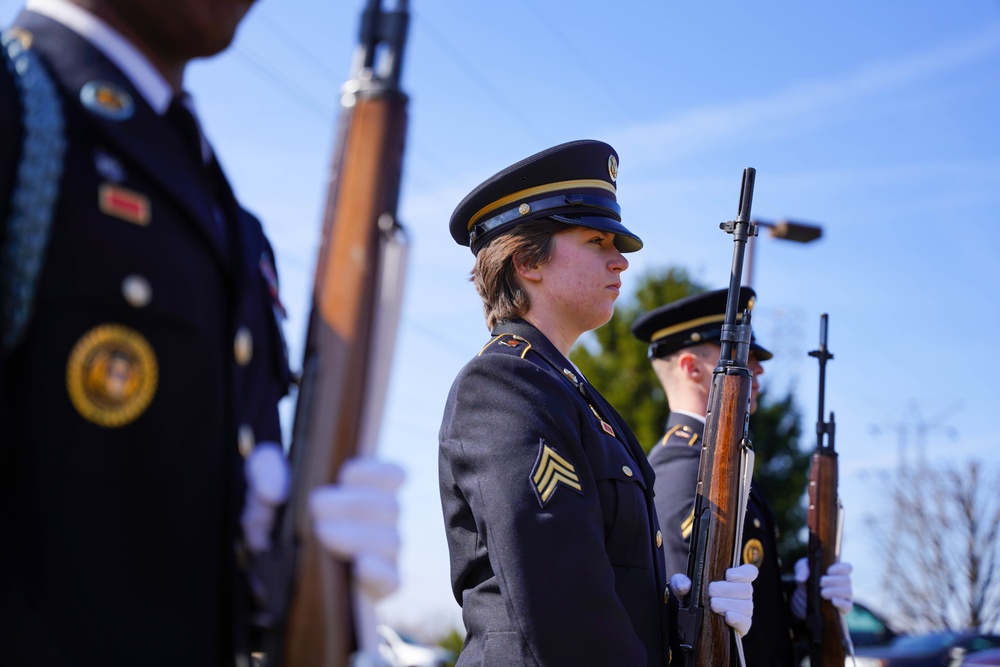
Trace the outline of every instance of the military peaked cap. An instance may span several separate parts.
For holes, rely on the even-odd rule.
[[[618,173],[618,156],[612,147],[602,142],[591,140],[580,140],[555,146],[531,156],[503,170],[484,181],[462,200],[451,217],[450,232],[457,243],[470,247],[474,255],[490,240],[520,224],[537,220],[550,219],[613,233],[615,246],[622,252],[634,252],[642,247],[642,240],[621,224],[620,208],[616,200],[616,181]]]
[[[726,311],[728,289],[722,289],[698,294],[680,299],[643,314],[631,326],[632,333],[641,340],[650,344],[649,356],[662,358],[684,348],[707,342],[719,344]],[[756,298],[755,291],[745,286],[740,289],[737,322],[745,309],[752,310]],[[751,349],[759,362],[770,359],[773,355],[751,338]]]

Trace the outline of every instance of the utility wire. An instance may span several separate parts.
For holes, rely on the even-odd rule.
[[[600,90],[606,90],[613,94],[619,107],[623,101],[628,109],[634,114],[638,111],[628,104],[629,99],[614,85],[615,77],[611,76],[604,78],[597,76],[602,67],[592,59],[587,51],[578,47],[576,42],[564,33],[560,28],[558,24],[540,11],[537,5],[525,0],[519,0],[521,4],[526,10],[534,15],[535,22],[544,28],[546,32],[554,36],[554,41],[558,43],[560,49],[565,50],[573,54],[574,59],[584,67],[576,67],[577,71],[581,69],[589,75],[592,80],[598,84]]]
[[[321,70],[334,81],[339,76],[344,76],[343,72],[338,72],[321,57],[304,46],[302,42],[265,14],[255,14],[255,19],[267,25],[271,33],[292,50],[298,54],[302,60]]]
[[[414,21],[414,25],[420,27],[432,41],[436,42],[466,74],[475,82],[494,98],[498,106],[517,119],[538,141],[544,141],[545,135],[519,105],[510,102],[508,98],[491,83],[489,79],[466,58],[459,49],[450,42],[432,25],[411,9],[410,13]]]
[[[309,92],[304,88],[294,84],[286,77],[282,76],[270,67],[258,56],[246,48],[238,47],[233,50],[234,56],[250,70],[274,86],[300,102],[303,107],[314,113],[328,123],[335,114],[335,110],[324,101]]]

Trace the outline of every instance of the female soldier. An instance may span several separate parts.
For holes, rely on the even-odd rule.
[[[449,224],[453,237],[477,256],[473,276],[493,338],[458,375],[449,394],[440,433],[439,480],[451,560],[453,591],[462,609],[468,635],[458,665],[665,665],[670,657],[667,581],[652,491],[654,475],[645,454],[624,422],[567,358],[578,336],[609,321],[628,263],[622,253],[641,249],[641,240],[622,225],[615,195],[618,156],[609,145],[595,141],[576,141],[545,150],[496,174],[474,190],[458,206]],[[750,624],[752,565],[729,571],[730,583],[714,582],[713,607],[743,634]]]

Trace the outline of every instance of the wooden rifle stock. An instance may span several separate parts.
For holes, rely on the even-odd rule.
[[[730,663],[732,631],[721,615],[711,612],[707,586],[713,581],[725,581],[727,569],[739,564],[744,520],[753,465],[753,450],[747,434],[753,376],[748,367],[751,333],[749,312],[737,313],[746,239],[757,232],[750,219],[755,170],[747,168],[744,172],[737,220],[720,224],[724,230],[734,235],[734,252],[725,319],[722,332],[720,362],[714,370],[708,403],[694,508],[694,520],[688,560],[688,575],[692,583],[691,591],[679,610],[678,631],[687,667],[728,667]],[[742,647],[738,638],[735,643],[742,663]]]
[[[374,618],[370,603],[352,589],[350,567],[326,554],[313,534],[308,498],[313,488],[336,481],[341,465],[351,457],[368,452],[375,444],[399,309],[404,237],[395,219],[405,137],[407,96],[398,88],[402,51],[408,20],[405,0],[400,0],[395,12],[382,12],[379,0],[369,0],[362,18],[361,37],[350,79],[342,88],[342,104],[319,249],[292,444],[292,495],[280,530],[282,541],[295,551],[294,582],[287,611],[280,664],[284,667],[344,667],[358,650],[375,650]],[[383,45],[378,56],[385,67],[376,69],[376,50]]]
[[[825,363],[834,356],[827,351],[827,334],[828,316],[824,313],[821,317],[820,349],[808,353],[819,360],[819,405],[817,426],[817,447],[811,459],[807,521],[809,537],[807,556],[810,572],[807,588],[807,612],[806,621],[810,636],[809,652],[811,665],[818,667],[840,667],[845,664],[847,648],[850,644],[840,612],[828,601],[821,598],[819,581],[831,565],[839,561],[842,520],[842,508],[838,495],[838,457],[834,447],[835,424],[832,412],[829,423],[825,421]]]

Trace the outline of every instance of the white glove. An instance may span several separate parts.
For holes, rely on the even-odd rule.
[[[736,568],[731,568],[726,571],[726,582],[710,582],[708,590],[711,609],[718,614],[725,616],[726,621],[740,636],[744,636],[750,629],[753,609],[752,596],[752,582],[758,575],[758,569],[749,563]],[[680,601],[691,589],[691,580],[684,574],[679,573],[671,576],[669,580],[669,587],[672,594]]]
[[[820,594],[823,599],[830,600],[831,604],[843,614],[849,613],[853,606],[853,597],[851,579],[853,568],[849,563],[844,562],[832,563],[826,575],[820,578]],[[810,569],[806,558],[802,558],[795,562],[794,571],[796,586],[790,604],[793,614],[800,619],[804,619],[806,615],[807,596],[806,583],[809,578]]]
[[[337,484],[318,487],[311,492],[309,502],[316,536],[322,545],[333,555],[343,560],[354,562],[354,573],[360,588],[377,600],[398,589],[399,577],[396,564],[400,543],[398,528],[399,505],[395,495],[405,476],[403,470],[395,464],[359,457],[348,461],[342,466]]]
[[[275,509],[287,500],[289,477],[289,468],[281,446],[274,442],[263,442],[258,445],[244,461],[244,472],[247,484],[245,503],[241,516],[241,522],[246,546],[251,553],[259,553],[271,548],[271,533],[275,516]]]
[[[809,566],[806,558],[800,558],[795,563],[793,569],[796,586],[790,601],[790,608],[794,616],[800,620],[806,618],[807,596],[806,583],[809,577]]]
[[[726,580],[710,582],[708,588],[711,610],[724,616],[727,624],[734,629],[739,636],[744,637],[751,627],[753,610],[753,592],[752,583],[758,575],[758,570],[753,564],[745,564],[738,567],[730,568],[726,570]]]
[[[691,590],[692,583],[689,577],[682,573],[678,573],[671,576],[669,580],[669,587],[671,592],[678,601],[683,601],[683,597]]]
[[[820,578],[820,589],[821,597],[830,601],[832,605],[843,614],[849,613],[853,607],[853,597],[851,575],[853,568],[849,563],[844,562],[832,563],[827,571],[826,575]]]

